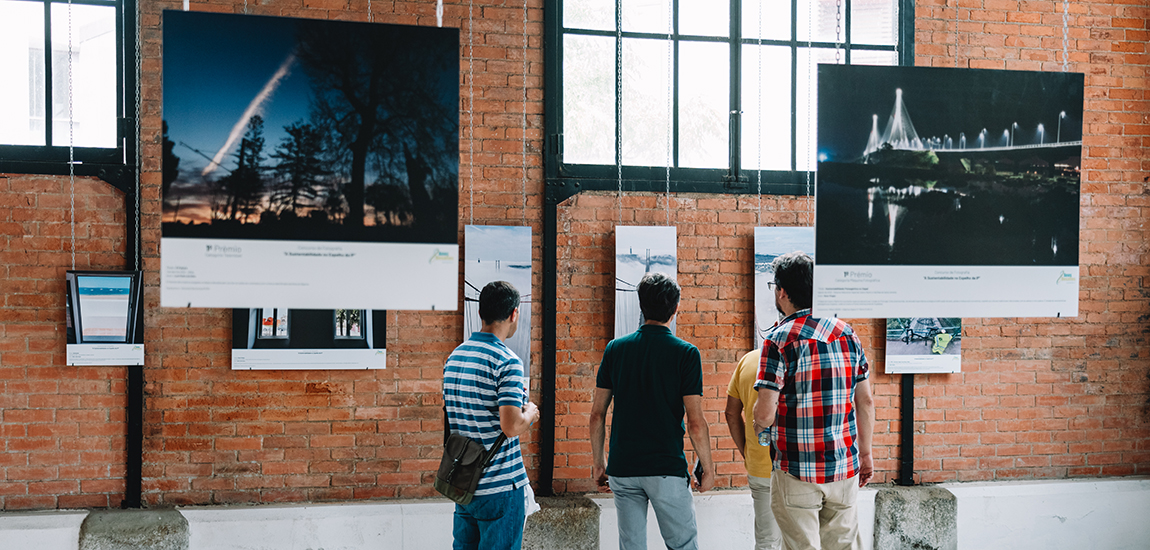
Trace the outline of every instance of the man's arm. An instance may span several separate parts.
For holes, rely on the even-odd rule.
[[[603,388],[595,388],[592,409],[590,415],[590,434],[592,447],[593,463],[592,477],[601,490],[609,490],[607,483],[606,467],[607,459],[604,449],[605,443],[605,417],[612,398],[612,390]]]
[[[865,486],[873,476],[872,444],[874,421],[874,403],[869,380],[864,380],[856,385],[855,392],[855,403],[859,449],[860,453],[859,460],[860,465],[859,480],[859,487]]]
[[[500,427],[504,434],[509,438],[515,437],[525,433],[532,423],[537,420],[539,416],[539,412],[536,405],[529,401],[522,407],[504,405],[499,407],[500,419]]]
[[[778,406],[779,392],[766,388],[759,388],[758,395],[753,411],[755,433],[757,434],[766,428],[774,425]]]
[[[746,443],[745,426],[745,421],[743,415],[743,406],[741,401],[737,398],[728,395],[726,404],[725,415],[726,422],[731,436],[735,443],[742,457],[745,459],[745,447]]]
[[[695,452],[702,466],[702,481],[695,484],[697,491],[704,492],[714,487],[715,472],[711,454],[708,425],[703,414],[701,395],[683,395],[683,401],[686,411],[688,432]]]

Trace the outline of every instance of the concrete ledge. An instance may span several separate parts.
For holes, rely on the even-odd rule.
[[[43,512],[8,512],[0,513],[0,549],[73,550],[77,550],[81,525],[88,515],[88,511],[45,511]]]
[[[523,546],[524,550],[599,550],[600,515],[599,508],[587,497],[579,495],[560,497],[542,497],[536,499],[542,508],[527,518]]]
[[[103,510],[95,511],[88,515],[81,526],[79,536],[79,550],[188,550],[189,545],[188,523],[178,511],[173,509],[162,510]]]
[[[956,497],[944,488],[935,486],[897,487],[879,489],[875,497],[874,548],[887,550],[957,550],[957,521],[958,507]]]

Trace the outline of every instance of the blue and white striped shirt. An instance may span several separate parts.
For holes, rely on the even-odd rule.
[[[501,433],[499,406],[523,407],[526,403],[526,383],[521,360],[493,334],[475,331],[469,339],[455,349],[449,357],[444,368],[443,396],[450,431],[480,442],[489,450]],[[519,437],[508,438],[485,472],[477,487],[476,496],[489,495],[520,488],[528,483],[520,449]]]

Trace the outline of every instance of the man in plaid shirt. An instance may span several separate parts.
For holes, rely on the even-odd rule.
[[[856,335],[848,324],[838,319],[818,319],[811,316],[813,285],[813,259],[803,253],[794,252],[776,258],[772,265],[775,276],[773,287],[776,307],[784,317],[765,337],[755,389],[760,393],[754,408],[755,432],[770,430],[778,420],[773,440],[778,452],[772,482],[772,508],[783,535],[785,548],[792,550],[861,549],[856,503],[858,490],[873,477],[872,442],[874,407],[868,376],[869,365]]]

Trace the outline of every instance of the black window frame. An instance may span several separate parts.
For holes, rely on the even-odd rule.
[[[803,195],[813,192],[808,183],[813,177],[813,171],[797,170],[796,106],[798,49],[834,49],[835,42],[797,40],[798,0],[791,0],[791,39],[775,40],[742,37],[742,0],[730,0],[730,32],[728,38],[688,36],[678,33],[678,0],[671,0],[674,11],[675,73],[671,78],[677,82],[678,62],[678,43],[685,38],[692,41],[718,41],[730,44],[730,83],[729,164],[727,168],[708,169],[671,167],[669,181],[667,166],[651,166],[568,164],[563,163],[563,40],[565,35],[667,39],[667,34],[567,29],[562,26],[564,0],[545,0],[544,46],[545,50],[544,98],[544,168],[549,201],[556,201],[584,190],[616,190],[621,185],[623,191],[678,192],[743,194],[749,193]],[[759,170],[742,168],[738,111],[741,100],[740,72],[742,45],[789,46],[791,50],[791,165],[795,170],[762,170],[762,187],[757,186]],[[851,39],[851,0],[843,0],[843,42],[839,44],[845,64],[850,64],[852,50],[895,51],[899,67],[914,65],[914,0],[898,0],[897,45],[855,45]],[[672,138],[673,158],[678,158],[679,135],[676,130]],[[673,93],[674,121],[678,120],[678,88]],[[616,80],[616,125],[621,124]],[[626,0],[615,0],[617,9]]]
[[[135,61],[137,0],[72,0],[70,4],[112,7],[116,9],[116,21],[117,111],[116,115],[117,146],[109,148],[91,147],[72,147],[72,171],[69,165],[69,145],[51,145],[52,119],[52,88],[60,83],[52,83],[51,8],[52,4],[67,5],[67,0],[14,0],[44,4],[45,46],[45,88],[43,92],[46,98],[45,145],[20,145],[0,144],[0,173],[39,175],[67,175],[73,172],[77,175],[98,177],[130,195],[135,193],[136,155],[139,141],[136,132],[135,112],[138,75]]]

